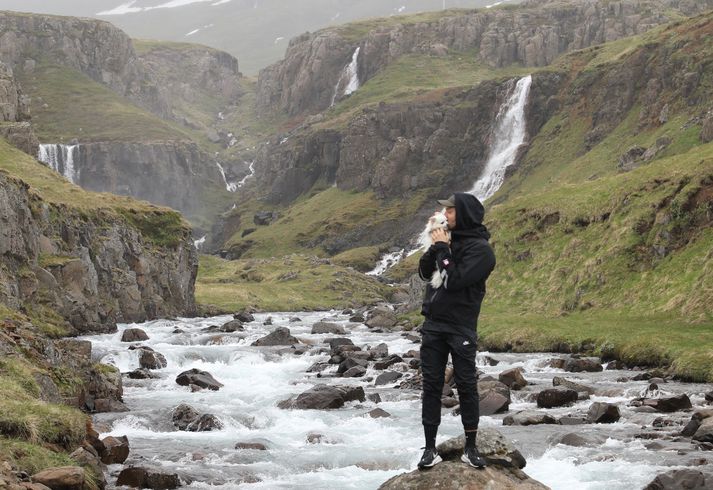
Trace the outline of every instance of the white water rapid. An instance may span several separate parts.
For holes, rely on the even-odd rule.
[[[469,192],[483,202],[493,195],[500,188],[504,181],[506,169],[515,162],[518,150],[525,141],[526,135],[526,122],[524,113],[532,80],[532,76],[529,75],[520,79],[515,86],[507,101],[501,108],[497,117],[492,139],[493,143],[489,157],[481,175]]]
[[[215,162],[226,186],[227,191],[232,192],[236,192],[238,188],[239,187],[237,183],[233,182],[228,182],[226,176],[224,169],[220,163],[216,161],[217,162]]]
[[[242,179],[237,183],[237,187],[240,188],[245,184],[248,179],[254,175],[254,168],[255,160],[252,160],[249,164],[249,174],[248,174]]]
[[[332,107],[335,103],[338,96],[342,97],[354,93],[360,86],[358,74],[358,58],[360,51],[360,47],[357,47],[352,56],[350,63],[345,66],[335,87],[334,93],[331,103]],[[341,86],[345,87],[342,90],[341,94],[339,93]]]
[[[329,346],[322,343],[333,334],[310,334],[313,323],[324,320],[342,325],[354,344],[363,348],[385,343],[389,352],[404,357],[408,351],[420,348],[400,332],[377,333],[360,323],[350,323],[348,314],[330,312],[292,312],[255,314],[255,321],[246,323],[244,332],[226,333],[205,331],[208,326],[225,324],[233,316],[153,321],[144,324],[121,324],[117,333],[83,337],[92,342],[93,358],[127,372],[139,367],[138,350],[129,350],[130,343],[120,341],[123,329],[136,326],[145,330],[150,339],[141,343],[165,355],[168,367],[154,371],[155,379],[134,380],[124,377],[124,400],[130,412],[94,414],[96,425],[107,425],[101,435],[128,436],[131,452],[125,465],[149,465],[192,478],[188,488],[249,489],[375,489],[391,476],[414,469],[423,445],[419,390],[397,388],[400,381],[416,373],[401,363],[388,369],[403,372],[401,380],[377,387],[372,378],[382,373],[370,364],[363,378],[335,377],[337,365],[330,365],[320,373],[306,371],[315,363],[329,361]],[[666,414],[641,412],[626,404],[648,386],[648,381],[616,382],[619,377],[632,375],[630,371],[607,370],[597,373],[565,373],[548,365],[557,354],[515,354],[479,352],[478,368],[497,379],[499,372],[521,366],[531,386],[511,393],[510,413],[537,409],[531,394],[551,385],[553,376],[566,376],[610,395],[595,395],[567,407],[545,410],[554,417],[586,412],[593,401],[618,403],[623,418],[615,424],[503,426],[503,414],[481,417],[481,427],[495,427],[511,440],[527,460],[526,473],[556,490],[628,490],[645,486],[657,474],[702,457],[688,440],[656,439],[665,445],[664,449],[636,436],[658,417],[675,422],[670,430],[677,433],[691,413]],[[283,410],[276,404],[319,383],[363,386],[367,396],[378,393],[382,401],[349,402],[343,408],[328,410]],[[203,413],[213,413],[225,428],[209,432],[185,432],[174,429],[171,410],[185,402]],[[277,327],[288,327],[293,335],[312,346],[304,355],[288,347],[254,347],[250,344]],[[192,391],[175,383],[176,375],[193,367],[209,372],[225,386],[218,391]],[[670,382],[661,387],[669,393],[688,393],[696,410],[706,404],[703,394],[713,386]],[[462,432],[461,420],[444,408],[438,443]],[[601,443],[575,447],[551,442],[570,432]],[[261,442],[268,450],[234,449],[237,442]],[[366,414],[378,406],[391,416],[375,419]],[[111,487],[122,465],[111,465],[108,470]],[[321,442],[311,443],[306,439],[309,433],[322,434]],[[495,367],[485,362],[487,356],[500,363]],[[272,326],[262,324],[270,315]]]
[[[75,158],[78,145],[50,144],[40,144],[37,159],[62,175],[68,180],[74,184],[79,178],[79,169],[75,168]]]

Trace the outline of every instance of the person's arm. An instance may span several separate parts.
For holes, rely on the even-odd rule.
[[[435,257],[432,252],[433,248],[433,244],[423,255],[420,259],[419,263],[418,272],[421,279],[425,281],[429,281],[433,274],[436,269]]]
[[[495,267],[495,256],[491,248],[486,242],[476,243],[465,250],[463,256],[458,263],[454,262],[450,249],[446,243],[442,242],[438,242],[432,247],[439,270],[445,270],[447,275],[444,281],[444,288],[447,290],[457,290],[465,288],[482,281],[486,279]]]

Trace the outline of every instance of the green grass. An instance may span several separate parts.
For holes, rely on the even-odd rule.
[[[214,256],[202,255],[196,285],[196,300],[199,305],[214,305],[226,311],[236,311],[244,308],[251,307],[266,311],[315,310],[352,307],[381,301],[388,293],[388,288],[374,279],[353,270],[331,265],[322,259],[301,255],[292,255],[280,258],[227,261]]]
[[[52,451],[39,445],[20,440],[0,436],[0,460],[7,461],[14,466],[25,471],[30,475],[48,468],[63,466],[74,466],[78,464],[66,454]]]
[[[381,254],[379,246],[365,246],[351,249],[336,255],[332,257],[332,262],[337,265],[348,267],[352,267],[359,271],[364,272],[371,271],[379,260]]]
[[[107,193],[97,193],[86,191],[64,179],[55,172],[28,155],[0,140],[0,172],[29,184],[31,193],[37,201],[33,205],[43,201],[54,206],[55,213],[59,219],[68,219],[67,211],[72,210],[76,216],[104,221],[122,220],[137,228],[149,242],[159,246],[173,246],[190,234],[190,226],[179,213],[173,210],[130,198]]]
[[[33,118],[33,126],[41,141],[48,142],[68,142],[76,137],[82,143],[97,141],[124,141],[133,142],[171,140],[190,140],[194,138],[189,133],[175,124],[167,122],[134,105],[105,86],[96,82],[80,72],[46,61],[38,64],[33,72],[26,74],[18,73],[19,79],[25,91],[32,96],[31,107]]]
[[[479,59],[476,52],[451,52],[445,57],[418,54],[411,54],[402,56],[382,69],[379,73],[369,80],[350,96],[337,104],[326,113],[329,122],[323,122],[320,126],[331,127],[334,119],[345,123],[345,116],[353,114],[355,110],[382,102],[395,102],[407,100],[441,100],[448,88],[472,86],[486,80],[516,76],[532,73],[534,69],[515,66],[498,69],[493,69]]]

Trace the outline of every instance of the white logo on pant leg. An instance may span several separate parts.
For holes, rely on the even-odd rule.
[[[462,345],[470,345],[470,342],[467,340],[465,340]]]

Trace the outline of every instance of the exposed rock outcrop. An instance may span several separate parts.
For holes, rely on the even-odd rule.
[[[5,138],[9,143],[25,152],[33,155],[37,153],[38,141],[29,123],[30,117],[30,109],[29,98],[24,94],[14,77],[12,69],[0,61],[0,137]]]
[[[127,211],[127,218],[104,211],[91,212],[45,201],[30,189],[24,182],[0,173],[0,265],[0,302],[17,309],[29,304],[34,310],[42,305],[52,310],[67,322],[66,326],[73,333],[114,330],[116,322],[140,322],[152,318],[190,314],[195,311],[194,284],[197,271],[197,256],[191,241],[190,228],[184,224],[172,229],[174,236],[165,243],[151,242],[152,221],[170,218],[180,224],[180,217],[169,210],[157,208],[153,211],[136,211],[133,216]],[[145,226],[143,234],[137,226]]]
[[[565,3],[549,0],[532,0],[517,8],[462,11],[424,22],[378,23],[364,34],[356,36],[345,28],[332,28],[312,34],[304,34],[291,40],[284,59],[262,70],[258,81],[258,108],[265,113],[277,108],[291,115],[306,113],[313,114],[328,108],[334,99],[335,90],[343,69],[349,63],[356,48],[360,48],[358,59],[358,76],[361,83],[371,79],[377,72],[403,55],[415,53],[431,55],[445,52],[449,49],[461,52],[475,50],[480,58],[496,68],[518,63],[528,66],[546,66],[562,53],[638,34],[671,20],[677,9],[689,16],[713,7],[711,0],[699,0],[677,3],[662,0],[636,1],[630,0],[613,3],[593,1]]]

